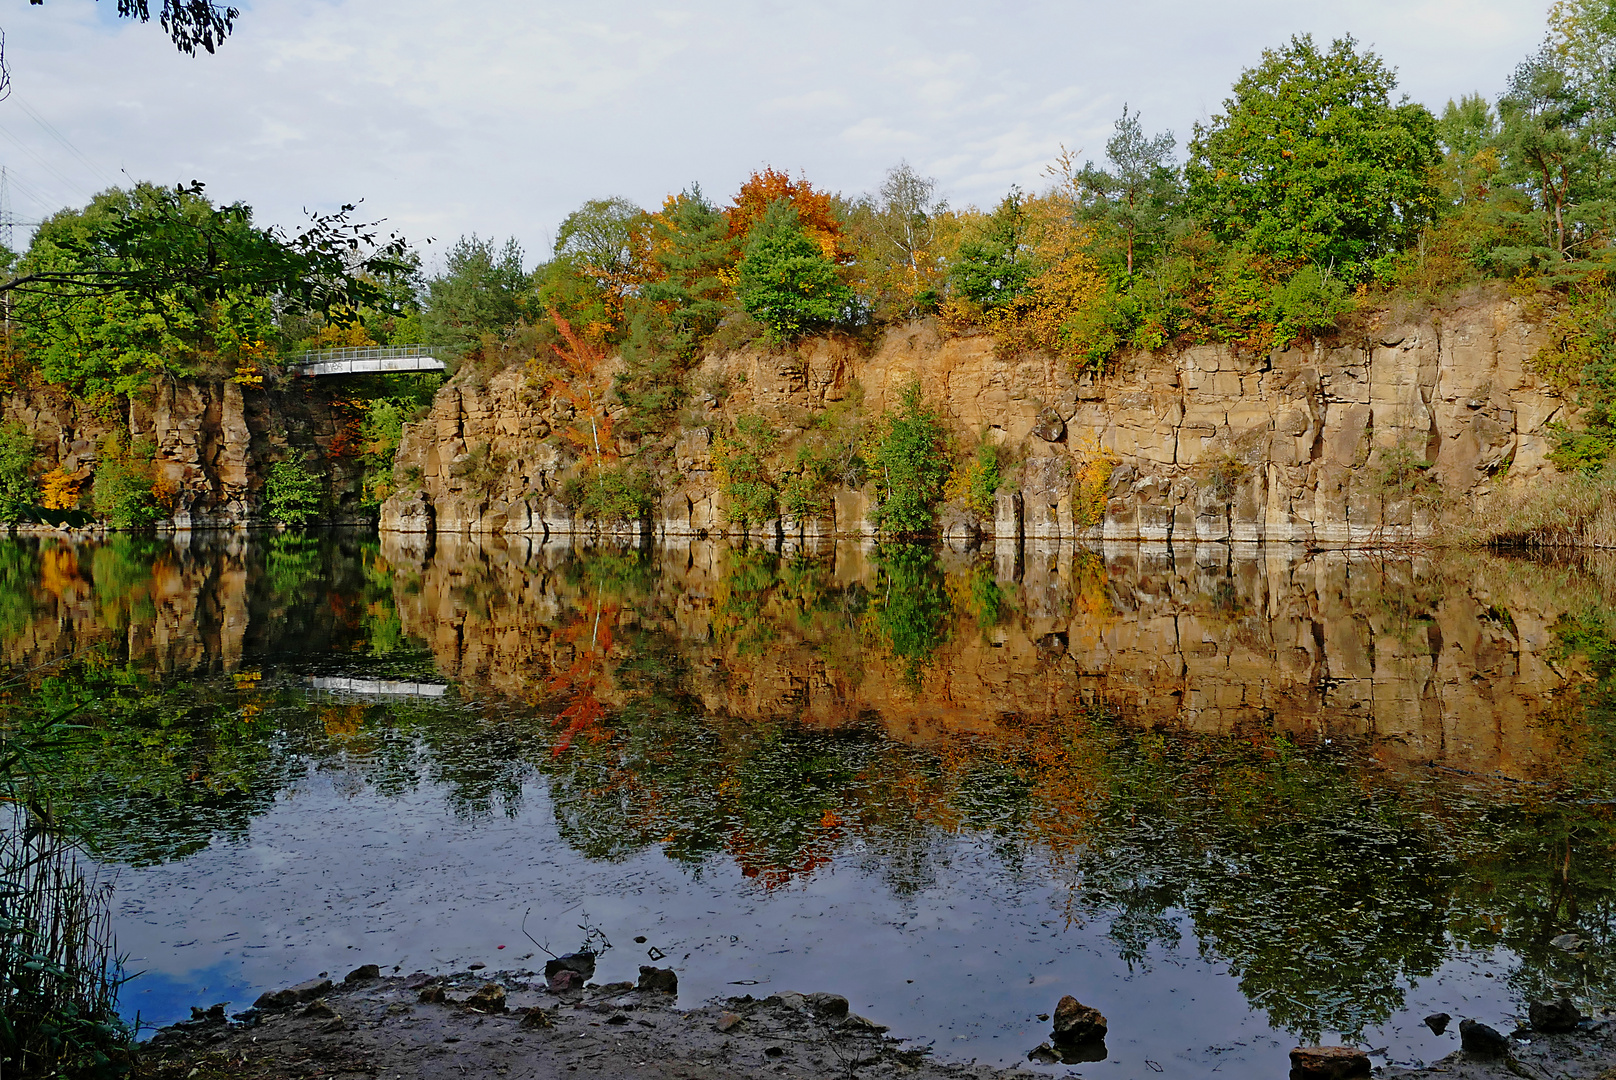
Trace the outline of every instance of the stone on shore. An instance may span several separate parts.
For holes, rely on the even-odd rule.
[[[639,969],[638,990],[676,994],[678,983],[676,973],[671,969],[664,969],[642,965]]]
[[[254,1007],[260,1009],[287,1009],[297,1004],[314,1000],[323,996],[333,988],[333,983],[327,978],[309,980],[284,989],[263,994],[254,1002]]]
[[[1567,998],[1561,998],[1556,1001],[1534,1001],[1529,1004],[1529,1020],[1531,1028],[1538,1032],[1549,1033],[1561,1033],[1573,1031],[1582,1020],[1583,1016],[1574,1004]]]
[[[1076,1045],[1103,1040],[1108,1030],[1107,1020],[1098,1010],[1082,1004],[1069,994],[1061,998],[1054,1013],[1054,1038],[1057,1043]]]
[[[351,984],[356,982],[376,980],[380,978],[380,970],[377,964],[366,964],[358,967],[347,974],[344,979],[344,984]]]
[[[849,1001],[843,996],[831,993],[818,992],[804,995],[804,1001],[808,1008],[820,1017],[833,1020],[842,1020],[849,1016]]]
[[[1500,1057],[1508,1053],[1511,1043],[1509,1038],[1488,1025],[1471,1019],[1465,1019],[1460,1022],[1461,1045],[1463,1050],[1480,1057]]]
[[[1354,1048],[1339,1046],[1315,1046],[1311,1047],[1297,1047],[1290,1052],[1291,1069],[1290,1080],[1350,1080],[1371,1075],[1371,1064],[1367,1053]]]
[[[581,992],[586,982],[586,977],[577,971],[569,969],[561,969],[546,978],[546,986],[552,993],[561,994]]]
[[[557,973],[565,970],[575,972],[581,975],[584,982],[593,977],[596,967],[596,958],[594,953],[589,951],[582,951],[553,958],[545,962],[544,973],[547,982]]]

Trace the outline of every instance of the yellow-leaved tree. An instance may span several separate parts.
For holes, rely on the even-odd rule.
[[[994,333],[1003,352],[1042,350],[1059,355],[1078,367],[1100,368],[1120,344],[1106,323],[1107,279],[1086,249],[1090,240],[1087,228],[1077,220],[1077,205],[1070,192],[1058,189],[1045,195],[1025,196],[1015,190],[990,214],[966,212],[949,276],[953,294],[943,307],[944,320],[956,326],[975,325]]]

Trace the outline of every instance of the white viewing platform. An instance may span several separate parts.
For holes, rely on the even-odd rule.
[[[335,677],[310,677],[309,682],[313,689],[333,692],[377,696],[444,697],[447,693],[449,685],[423,682]]]
[[[445,371],[445,364],[440,356],[447,350],[438,346],[416,345],[348,348],[303,353],[297,362],[286,365],[288,374],[303,376],[322,376],[364,374],[398,374]]]

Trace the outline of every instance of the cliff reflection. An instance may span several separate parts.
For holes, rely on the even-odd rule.
[[[1332,554],[1240,558],[1228,549],[1031,552],[1019,568],[909,547],[841,548],[817,558],[705,545],[643,553],[444,540],[435,551],[355,537],[280,537],[261,543],[0,546],[0,576],[15,586],[0,614],[0,646],[15,672],[5,722],[19,729],[74,709],[85,730],[53,780],[63,814],[107,859],[168,861],[246,831],[253,817],[313,768],[386,796],[432,784],[459,815],[522,814],[529,784],[542,779],[563,837],[583,855],[606,860],[653,848],[693,869],[727,860],[765,891],[790,886],[843,859],[902,893],[931,888],[957,842],[988,845],[1006,874],[1063,884],[1068,919],[1103,924],[1120,955],[1146,965],[1189,933],[1203,954],[1226,961],[1254,1006],[1297,1033],[1362,1030],[1398,1009],[1406,980],[1426,977],[1459,948],[1506,947],[1521,957],[1513,976],[1521,992],[1610,993],[1616,839],[1616,612],[1610,564],[1547,565],[1474,555],[1394,560]],[[454,679],[458,692],[442,699],[375,700],[311,692],[308,674]],[[1570,931],[1588,944],[1573,951],[1552,943]]]

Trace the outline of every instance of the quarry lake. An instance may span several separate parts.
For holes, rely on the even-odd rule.
[[[1465,552],[1322,552],[1276,547],[1131,545],[995,552],[846,544],[786,553],[705,542],[640,550],[328,532],[9,541],[0,547],[0,628],[13,724],[69,716],[81,728],[52,767],[56,811],[114,880],[115,930],[135,977],[122,992],[125,1013],[163,1024],[218,1000],[242,1010],[265,989],[369,962],[408,971],[525,970],[588,942],[601,951],[598,982],[628,979],[652,961],[678,970],[682,1003],[723,995],[826,991],[943,1057],[1013,1064],[1046,1039],[1055,1002],[1069,993],[1110,1019],[1105,1060],[1080,1065],[1084,1077],[1285,1076],[1291,1045],[1347,1037],[1395,1063],[1431,1062],[1457,1048],[1457,1020],[1472,1016],[1507,1031],[1529,998],[1569,994],[1587,1010],[1611,1003],[1616,919],[1616,561],[1595,554],[1557,562]],[[1438,1011],[1455,1019],[1442,1035],[1421,1022]]]

